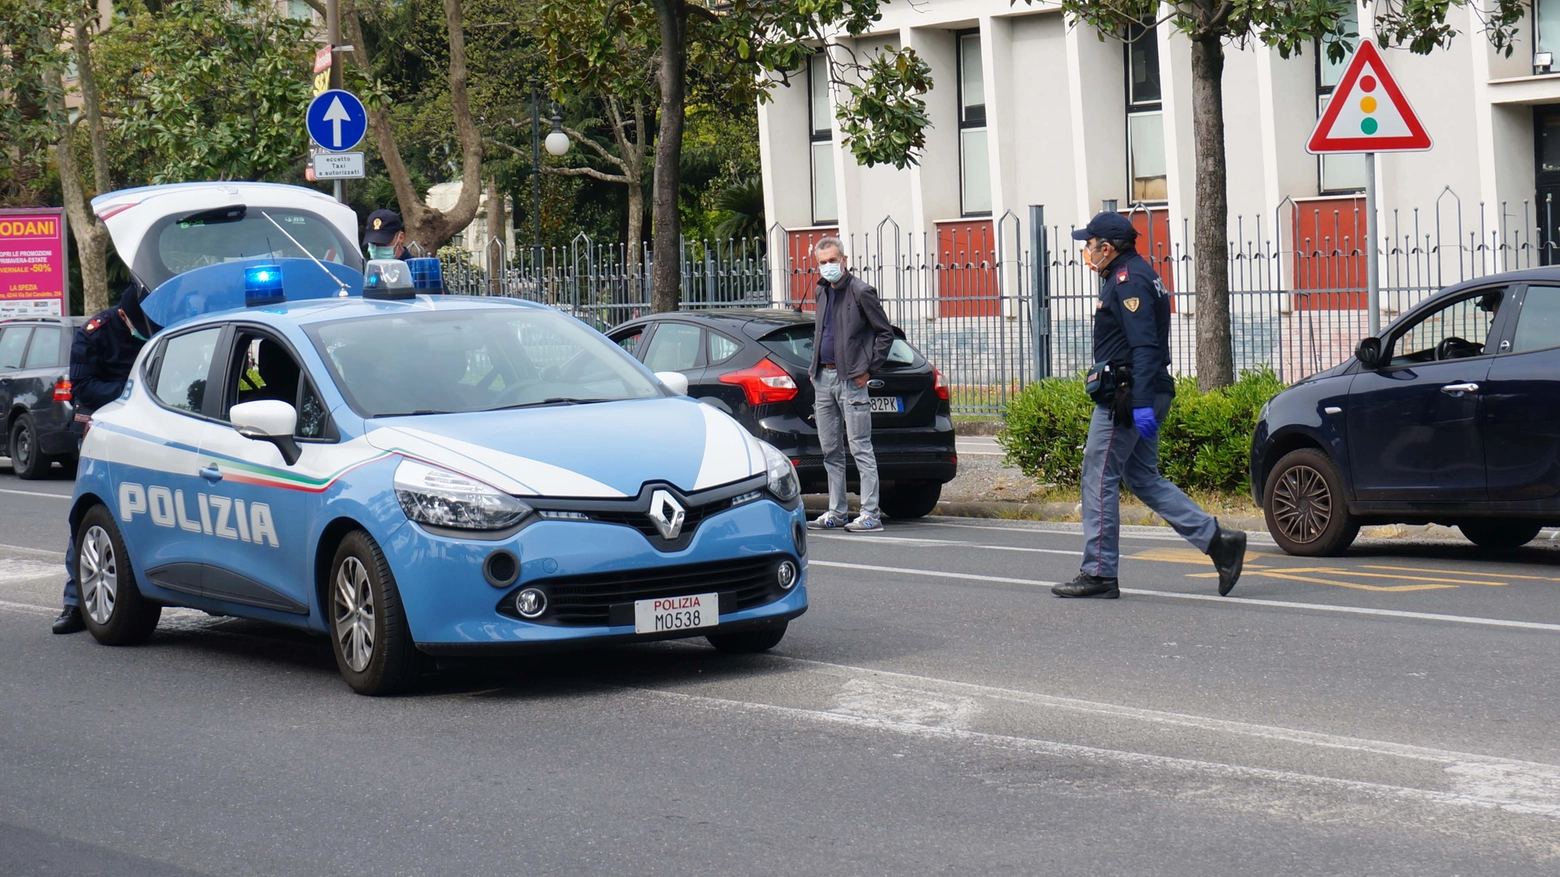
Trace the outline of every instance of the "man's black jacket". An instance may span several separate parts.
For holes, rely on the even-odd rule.
[[[848,272],[838,287],[821,279],[816,290],[815,339],[821,341],[823,320],[826,309],[832,307],[836,296],[840,298],[832,330],[834,350],[825,354],[815,341],[810,373],[816,380],[824,363],[833,363],[841,380],[850,380],[876,372],[886,363],[895,335],[875,289],[854,275]]]
[[[132,320],[142,333],[149,336],[151,327],[140,308],[140,288],[134,284],[125,292],[119,305],[110,307],[95,315],[76,331],[71,349],[70,376],[73,397],[79,412],[88,413],[117,398],[123,391],[135,359],[146,342],[135,337],[124,318]]]

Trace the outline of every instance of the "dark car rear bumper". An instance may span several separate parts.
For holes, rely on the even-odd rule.
[[[957,473],[957,453],[952,423],[947,417],[939,416],[934,426],[874,430],[872,440],[880,480],[886,484],[915,482],[943,484],[953,480]],[[762,439],[772,444],[794,462],[804,492],[816,492],[826,487],[827,481],[821,446],[815,427],[798,417],[786,415],[762,418],[755,431]],[[854,461],[847,453],[847,476],[852,482],[858,477]]]
[[[78,450],[76,437],[72,429],[74,409],[70,403],[62,402],[54,402],[46,407],[32,410],[38,446],[42,453],[53,456],[75,454]]]

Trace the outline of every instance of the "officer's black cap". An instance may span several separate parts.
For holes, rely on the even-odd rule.
[[[1137,233],[1128,218],[1118,213],[1107,211],[1095,215],[1084,228],[1073,230],[1072,239],[1080,241],[1099,239],[1112,241],[1119,240],[1136,240]]]
[[[402,221],[398,214],[387,209],[373,211],[368,218],[364,239],[366,243],[377,245],[387,245],[391,243],[397,233],[401,232],[403,228]]]

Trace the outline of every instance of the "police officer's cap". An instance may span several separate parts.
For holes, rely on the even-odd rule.
[[[373,211],[368,218],[364,241],[369,244],[380,245],[388,245],[392,243],[396,234],[403,230],[402,220],[396,212],[386,209]]]
[[[1137,233],[1128,218],[1116,212],[1106,211],[1094,216],[1085,227],[1072,231],[1072,239],[1080,241],[1099,239],[1109,241],[1116,241],[1120,240],[1135,241]]]

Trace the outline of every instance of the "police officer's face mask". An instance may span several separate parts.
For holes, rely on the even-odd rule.
[[[367,247],[370,259],[377,260],[389,260],[395,258],[395,250],[393,246],[386,245],[384,246],[369,244]]]
[[[1113,252],[1105,241],[1094,240],[1089,242],[1084,254],[1086,263],[1091,270],[1098,272],[1103,270],[1109,263]]]

